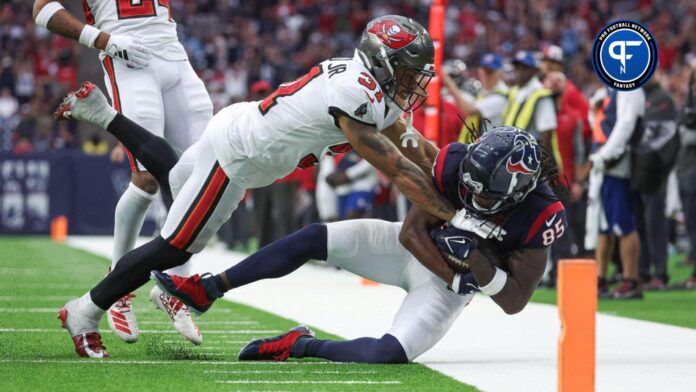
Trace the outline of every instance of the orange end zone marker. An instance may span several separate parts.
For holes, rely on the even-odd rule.
[[[596,332],[595,327],[597,304],[597,273],[595,260],[583,259],[560,260],[558,267],[558,305],[561,322],[561,333],[559,338],[558,361],[558,392],[589,392],[595,390],[595,338]]]
[[[64,242],[67,236],[68,232],[68,220],[66,216],[62,215],[58,216],[51,221],[50,234],[53,241],[58,242]]]

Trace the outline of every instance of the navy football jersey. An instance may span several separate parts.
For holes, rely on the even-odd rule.
[[[490,220],[499,225],[507,232],[502,241],[491,240],[503,255],[522,248],[541,248],[549,246],[565,234],[567,224],[566,220],[565,209],[552,190],[546,183],[541,183],[527,196],[523,202],[509,210],[493,216]],[[433,169],[433,180],[436,189],[458,209],[464,208],[463,199],[468,189],[459,183],[459,174],[460,166],[467,153],[468,144],[452,143],[443,148],[437,156]]]

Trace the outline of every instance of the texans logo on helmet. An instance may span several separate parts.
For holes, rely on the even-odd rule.
[[[540,153],[537,146],[533,146],[529,138],[532,137],[525,135],[516,135],[513,144],[515,146],[513,151],[506,164],[507,171],[512,174],[518,173],[530,175],[534,174],[539,169],[540,163]]]
[[[402,28],[395,22],[391,20],[380,20],[369,28],[368,32],[378,37],[384,44],[393,49],[398,49],[403,47],[413,41],[416,37],[416,35],[410,33]]]

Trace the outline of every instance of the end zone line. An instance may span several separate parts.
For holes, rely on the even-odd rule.
[[[63,360],[39,359],[0,359],[0,363],[44,363],[67,364],[104,365],[122,365],[139,364],[166,365],[177,364],[179,365],[183,363],[197,365],[220,365],[224,366],[233,365],[264,366],[302,366],[325,365],[339,366],[354,365],[354,363],[340,362],[317,361],[297,362],[262,362],[240,361],[230,361],[182,360],[125,360],[103,359],[97,360],[85,359]]]
[[[205,334],[229,335],[231,336],[236,335],[259,334],[275,334],[283,332],[279,330],[237,330],[233,331],[227,330],[206,330]],[[56,327],[55,329],[45,328],[0,328],[0,333],[64,333],[63,329]],[[179,331],[173,330],[141,330],[140,333],[174,334],[179,334]],[[113,333],[109,330],[99,331],[102,333]]]
[[[376,371],[323,371],[291,370],[289,371],[279,370],[236,370],[232,371],[222,370],[207,370],[202,373],[211,374],[377,374]]]
[[[358,384],[373,385],[397,385],[402,382],[394,380],[380,381],[358,380],[333,380],[321,381],[307,380],[303,381],[299,380],[296,381],[292,380],[215,380],[216,383],[235,384],[313,384],[317,385],[330,384],[341,384],[354,385]]]

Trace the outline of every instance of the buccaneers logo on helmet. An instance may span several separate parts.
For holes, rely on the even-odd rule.
[[[377,37],[388,47],[394,49],[402,48],[414,40],[417,36],[414,34],[410,33],[400,26],[395,22],[391,20],[379,20],[368,29],[368,33],[374,34]]]

